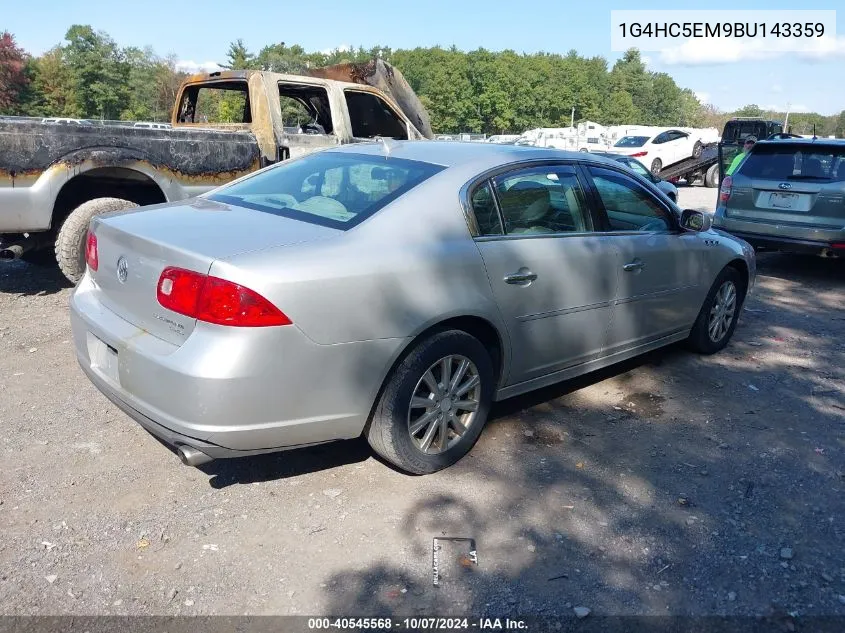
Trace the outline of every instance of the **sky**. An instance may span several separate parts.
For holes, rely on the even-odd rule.
[[[240,37],[252,53],[271,43],[299,44],[310,52],[351,46],[405,48],[454,45],[465,51],[478,48],[566,54],[572,48],[584,56],[604,56],[611,65],[622,54],[611,50],[611,9],[674,9],[682,5],[676,2],[580,2],[556,0],[529,4],[491,0],[427,0],[413,3],[381,0],[341,0],[256,2],[145,0],[131,4],[107,0],[40,0],[36,2],[0,0],[0,31],[9,30],[23,48],[36,56],[61,42],[70,24],[88,24],[109,34],[121,46],[150,46],[160,55],[174,54],[187,71],[224,62],[229,43]],[[694,90],[701,100],[727,111],[752,103],[768,109],[818,112],[829,115],[845,110],[845,5],[842,0],[813,2],[809,7],[795,0],[734,1],[710,0],[697,5],[710,9],[790,10],[801,9],[841,9],[836,16],[837,36],[813,57],[794,53],[761,55],[752,45],[675,47],[674,51],[643,51],[650,70],[669,73],[680,86]]]

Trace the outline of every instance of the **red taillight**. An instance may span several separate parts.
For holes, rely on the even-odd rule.
[[[634,153],[629,156],[633,157],[642,157],[647,155],[648,153],[647,151],[644,151],[640,152]]]
[[[732,176],[726,176],[723,180],[720,190],[719,198],[721,202],[727,202],[731,196],[732,186]]]
[[[85,254],[86,263],[91,270],[96,272],[98,269],[98,259],[97,240],[96,235],[90,231],[87,234]]]
[[[172,311],[210,323],[241,327],[255,327],[289,325],[291,320],[275,306],[259,294],[245,287],[226,280],[175,267],[168,267],[162,272],[157,287],[157,299],[162,306]]]
[[[845,249],[845,243],[832,243],[831,246],[831,248],[836,249]]]

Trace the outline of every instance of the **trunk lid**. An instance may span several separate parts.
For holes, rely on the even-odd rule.
[[[157,284],[162,271],[170,265],[206,274],[215,260],[225,259],[242,253],[332,237],[341,234],[339,230],[200,198],[186,203],[148,207],[126,213],[95,218],[90,225],[97,239],[98,271],[91,271],[102,304],[125,320],[157,337],[174,344],[181,344],[193,330],[197,320],[165,309],[157,301]]]

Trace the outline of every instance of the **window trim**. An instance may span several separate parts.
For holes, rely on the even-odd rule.
[[[555,238],[571,236],[596,236],[605,235],[598,229],[599,221],[589,190],[590,183],[585,180],[580,164],[577,160],[548,159],[539,159],[535,158],[508,163],[489,169],[466,182],[459,191],[459,201],[472,238],[477,242],[520,239]],[[569,167],[573,169],[584,194],[585,210],[593,227],[592,231],[531,234],[519,234],[481,235],[472,205],[472,196],[478,187],[488,182],[491,189],[503,231],[505,231],[505,224],[498,198],[498,194],[492,180],[497,177],[507,173],[520,171],[528,168],[545,166]]]
[[[662,234],[677,234],[682,232],[679,221],[674,209],[666,205],[662,199],[650,191],[629,174],[613,166],[589,162],[582,165],[584,176],[588,180],[590,191],[593,197],[593,203],[600,218],[600,225],[606,229],[600,234],[605,235],[639,235]],[[657,205],[666,211],[670,219],[671,228],[666,231],[650,231],[646,232],[639,230],[612,230],[607,212],[596,185],[590,172],[589,167],[611,171],[631,181],[650,195]]]

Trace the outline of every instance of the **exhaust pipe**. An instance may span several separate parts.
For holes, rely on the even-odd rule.
[[[25,250],[22,245],[18,244],[12,244],[5,247],[0,250],[0,260],[9,261],[15,260],[20,258],[23,254]]]
[[[180,459],[184,465],[195,467],[213,460],[213,458],[198,450],[189,446],[184,445],[180,445],[177,450]]]

